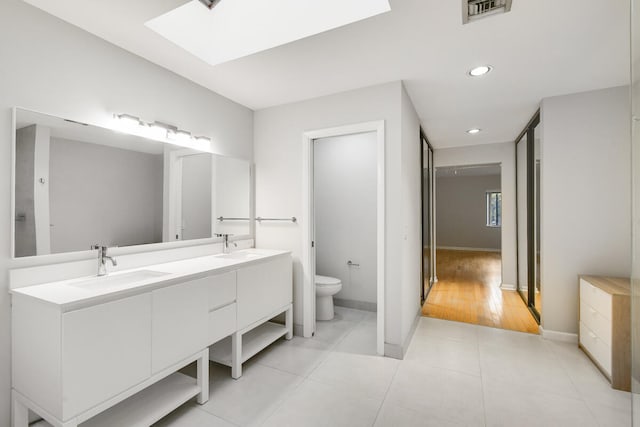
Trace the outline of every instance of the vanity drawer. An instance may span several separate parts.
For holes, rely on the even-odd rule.
[[[612,369],[611,360],[611,346],[608,345],[581,321],[580,324],[580,343],[591,355],[610,378],[611,376]]]
[[[211,345],[230,335],[236,331],[236,303],[233,303],[226,306],[210,312],[208,320],[208,345]]]
[[[611,295],[581,278],[580,281],[580,299],[602,314],[606,318],[610,320],[612,311],[612,300]]]
[[[580,307],[580,320],[591,330],[608,345],[611,345],[612,329],[611,320],[606,318],[598,311],[585,302],[581,302]]]
[[[236,301],[236,272],[232,271],[227,273],[207,278],[208,284],[208,305],[210,311],[227,305]]]

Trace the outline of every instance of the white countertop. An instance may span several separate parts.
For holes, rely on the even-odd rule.
[[[11,294],[18,297],[24,296],[57,306],[64,312],[70,311],[127,297],[148,292],[155,289],[239,269],[245,266],[259,263],[269,258],[289,254],[289,251],[262,249],[253,248],[234,252],[234,254],[247,253],[253,255],[248,259],[229,258],[223,254],[213,255],[147,266],[133,269],[114,272],[100,278],[93,276],[29,286],[10,290]],[[130,282],[120,283],[115,286],[104,287],[91,285],[84,287],[77,284],[90,280],[94,283],[101,280],[110,279],[140,271],[146,271],[164,273],[163,275],[139,280],[134,279]]]

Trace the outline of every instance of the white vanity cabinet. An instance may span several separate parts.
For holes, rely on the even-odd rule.
[[[177,363],[192,354],[208,346],[207,337],[208,309],[209,305],[208,301],[209,287],[211,279],[205,278],[152,291],[152,372],[157,373]]]
[[[151,373],[151,296],[146,294],[66,313],[62,313],[55,308],[21,297],[13,299],[13,388],[29,397],[45,411],[60,420],[68,420],[148,378]]]
[[[65,312],[61,308],[24,296],[14,295],[12,302],[13,367],[12,372],[13,396],[13,422],[16,427],[28,426],[28,407],[55,426],[64,427],[88,426],[112,426],[114,417],[129,426],[148,426],[197,394],[202,402],[208,399],[207,287],[197,282],[189,282],[117,300]],[[180,368],[198,359],[198,380],[175,372]],[[117,407],[134,394],[138,403],[137,408]],[[164,396],[161,402],[154,400],[158,396]]]
[[[293,311],[292,262],[289,252],[237,270],[237,327],[229,338],[221,341],[211,347],[210,352],[210,359],[215,362],[232,367],[232,377],[237,380],[242,374],[242,364],[247,360],[283,336],[290,340],[293,335]],[[285,325],[270,321],[281,313],[285,313]]]
[[[222,348],[224,363],[231,365],[234,378],[240,377],[242,362],[282,336],[292,338],[292,266],[290,252],[253,249],[228,255],[210,256],[145,267],[144,274],[137,270],[115,273],[104,278],[78,279],[12,289],[12,410],[14,427],[28,427],[29,408],[56,427],[149,426],[195,396],[201,404],[208,400],[209,366],[210,353]],[[197,362],[197,378],[191,378],[176,371],[193,362]],[[268,321],[285,312],[286,325]],[[128,282],[128,277],[144,277],[136,282]]]

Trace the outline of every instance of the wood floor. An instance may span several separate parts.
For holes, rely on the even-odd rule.
[[[538,325],[516,291],[505,291],[500,288],[501,272],[501,258],[499,253],[449,250],[437,250],[437,270],[438,281],[433,287],[422,309],[423,316],[531,333],[538,333]]]

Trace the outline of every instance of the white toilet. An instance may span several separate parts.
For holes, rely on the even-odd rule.
[[[333,295],[337,294],[342,288],[342,284],[340,279],[318,275],[316,275],[315,278],[316,300],[316,320],[330,320],[334,318],[334,312]]]

